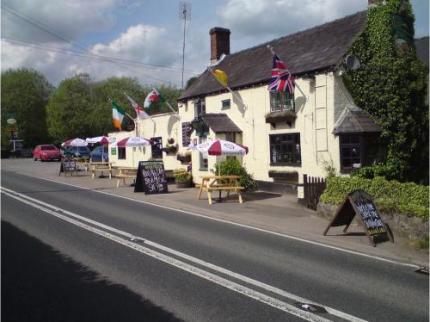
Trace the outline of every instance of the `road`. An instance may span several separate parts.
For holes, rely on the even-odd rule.
[[[382,321],[428,321],[428,276],[414,272],[414,267],[377,260],[250,229],[116,197],[95,191],[81,189],[2,170],[2,219],[98,274],[111,282],[122,286],[161,308],[176,318],[188,321]],[[302,303],[312,303],[311,307],[303,307]]]

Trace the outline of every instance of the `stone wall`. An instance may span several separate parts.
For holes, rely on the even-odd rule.
[[[384,223],[388,224],[392,231],[393,231],[394,237],[399,236],[406,237],[411,240],[415,240],[422,239],[429,234],[429,221],[421,218],[409,216],[403,214],[393,213],[388,213],[380,212],[381,217]],[[336,212],[338,206],[336,205],[319,202],[317,208],[317,214],[320,216],[331,220]],[[353,219],[355,223],[359,223],[357,216]]]

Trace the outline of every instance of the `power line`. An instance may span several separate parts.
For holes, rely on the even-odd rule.
[[[88,48],[78,42],[69,39],[58,33],[51,30],[50,27],[40,22],[33,19],[27,17],[19,13],[15,10],[8,7],[3,4],[2,3],[1,8],[11,14],[26,21],[28,23],[42,30],[59,39],[79,48],[79,49],[86,52],[82,53],[74,51],[74,54],[79,55],[90,58],[102,60],[112,63],[116,63],[115,61],[126,63],[131,63],[138,64],[142,66],[156,68],[163,68],[173,70],[176,68],[170,67],[159,65],[160,66],[146,64],[136,61],[100,55],[94,54],[85,54],[88,52]],[[59,50],[56,52],[65,51],[64,49],[52,49],[42,48],[40,45],[38,49],[54,51]],[[150,77],[157,80],[163,83],[163,80],[152,77]],[[36,49],[37,45],[33,44]],[[11,40],[16,42],[18,40]],[[126,68],[131,70],[131,69],[124,66]]]
[[[79,52],[71,49],[60,48],[56,47],[50,47],[28,42],[16,39],[5,37],[0,38],[5,41],[12,43],[22,46],[44,50],[50,52],[55,52],[65,54],[69,54],[73,56],[83,57],[90,58],[96,60],[102,61],[106,61],[105,57],[101,58],[97,55]],[[120,64],[143,67],[147,68],[158,69],[167,69],[173,72],[177,73],[181,72],[180,68],[168,67],[164,67],[152,65],[148,65],[133,60],[110,58],[111,60],[115,60]],[[191,70],[186,70],[193,74],[198,74]]]
[[[71,51],[61,49],[57,48],[50,48],[44,47],[29,43],[25,43],[21,41],[18,41],[6,38],[2,38],[2,40],[6,40],[9,42],[17,44],[21,46],[27,47],[47,52],[54,52],[62,54],[75,56],[80,57],[87,58],[100,61],[101,63],[105,62],[106,63],[113,63],[110,61],[102,60],[97,57],[92,57],[94,56],[82,54]],[[150,78],[157,81],[161,83],[168,82],[170,82],[166,80],[160,79],[144,73],[145,72],[141,72],[144,77]],[[126,63],[122,62],[117,63],[120,65],[126,65]],[[142,68],[142,66],[137,66],[137,68]],[[128,66],[123,66],[126,67]]]
[[[3,9],[12,14],[24,20],[28,23],[35,26],[40,29],[59,39],[77,47],[86,52],[88,52],[88,48],[78,42],[76,42],[60,34],[49,29],[50,27],[40,22],[33,19],[27,17],[8,7],[4,5],[1,5],[2,9]],[[125,61],[134,63],[149,67],[163,68],[172,70],[177,69],[181,69],[181,67],[170,67],[163,65],[148,64],[144,63],[134,60],[110,56],[101,55],[95,54],[91,54],[100,58],[116,60],[121,61]],[[187,71],[196,72],[196,71],[188,69]]]

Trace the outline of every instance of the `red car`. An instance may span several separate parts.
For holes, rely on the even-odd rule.
[[[33,153],[33,157],[35,161],[39,159],[39,160],[43,161],[56,160],[61,160],[61,156],[60,151],[56,146],[49,144],[45,144],[43,145],[38,145],[34,148]]]

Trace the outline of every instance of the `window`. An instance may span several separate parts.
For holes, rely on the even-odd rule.
[[[294,111],[294,95],[289,93],[290,92],[270,92],[270,104],[271,112],[292,111]]]
[[[236,136],[235,134],[237,133],[233,132],[227,132],[226,131],[225,136],[226,141],[234,142],[235,144],[236,140]]]
[[[230,109],[231,105],[231,103],[230,99],[225,99],[227,100],[222,100],[222,105],[221,109],[223,110]]]
[[[340,152],[341,166],[341,170],[344,171],[352,170],[361,166],[361,151],[360,136],[357,134],[349,134],[347,135],[340,135]]]
[[[295,133],[291,134],[270,135],[270,157],[271,165],[282,165],[297,166],[301,166],[301,156],[300,137],[300,133]]]
[[[191,122],[183,122],[182,125],[182,145],[183,147],[187,147],[190,145],[191,141],[191,134],[193,130],[192,125],[191,127]]]
[[[195,101],[195,115],[196,117],[201,116],[205,114],[206,114],[205,103],[204,99],[199,99]]]
[[[118,147],[118,159],[126,159],[126,148],[124,147]]]
[[[208,155],[203,153],[199,153],[199,170],[202,171],[208,171]],[[203,136],[199,137],[199,142],[200,144],[205,142],[207,141],[207,137],[206,136]]]
[[[151,138],[152,146],[152,158],[155,159],[161,159],[162,157],[162,147],[163,149],[162,142],[162,137],[153,137],[155,138]]]

